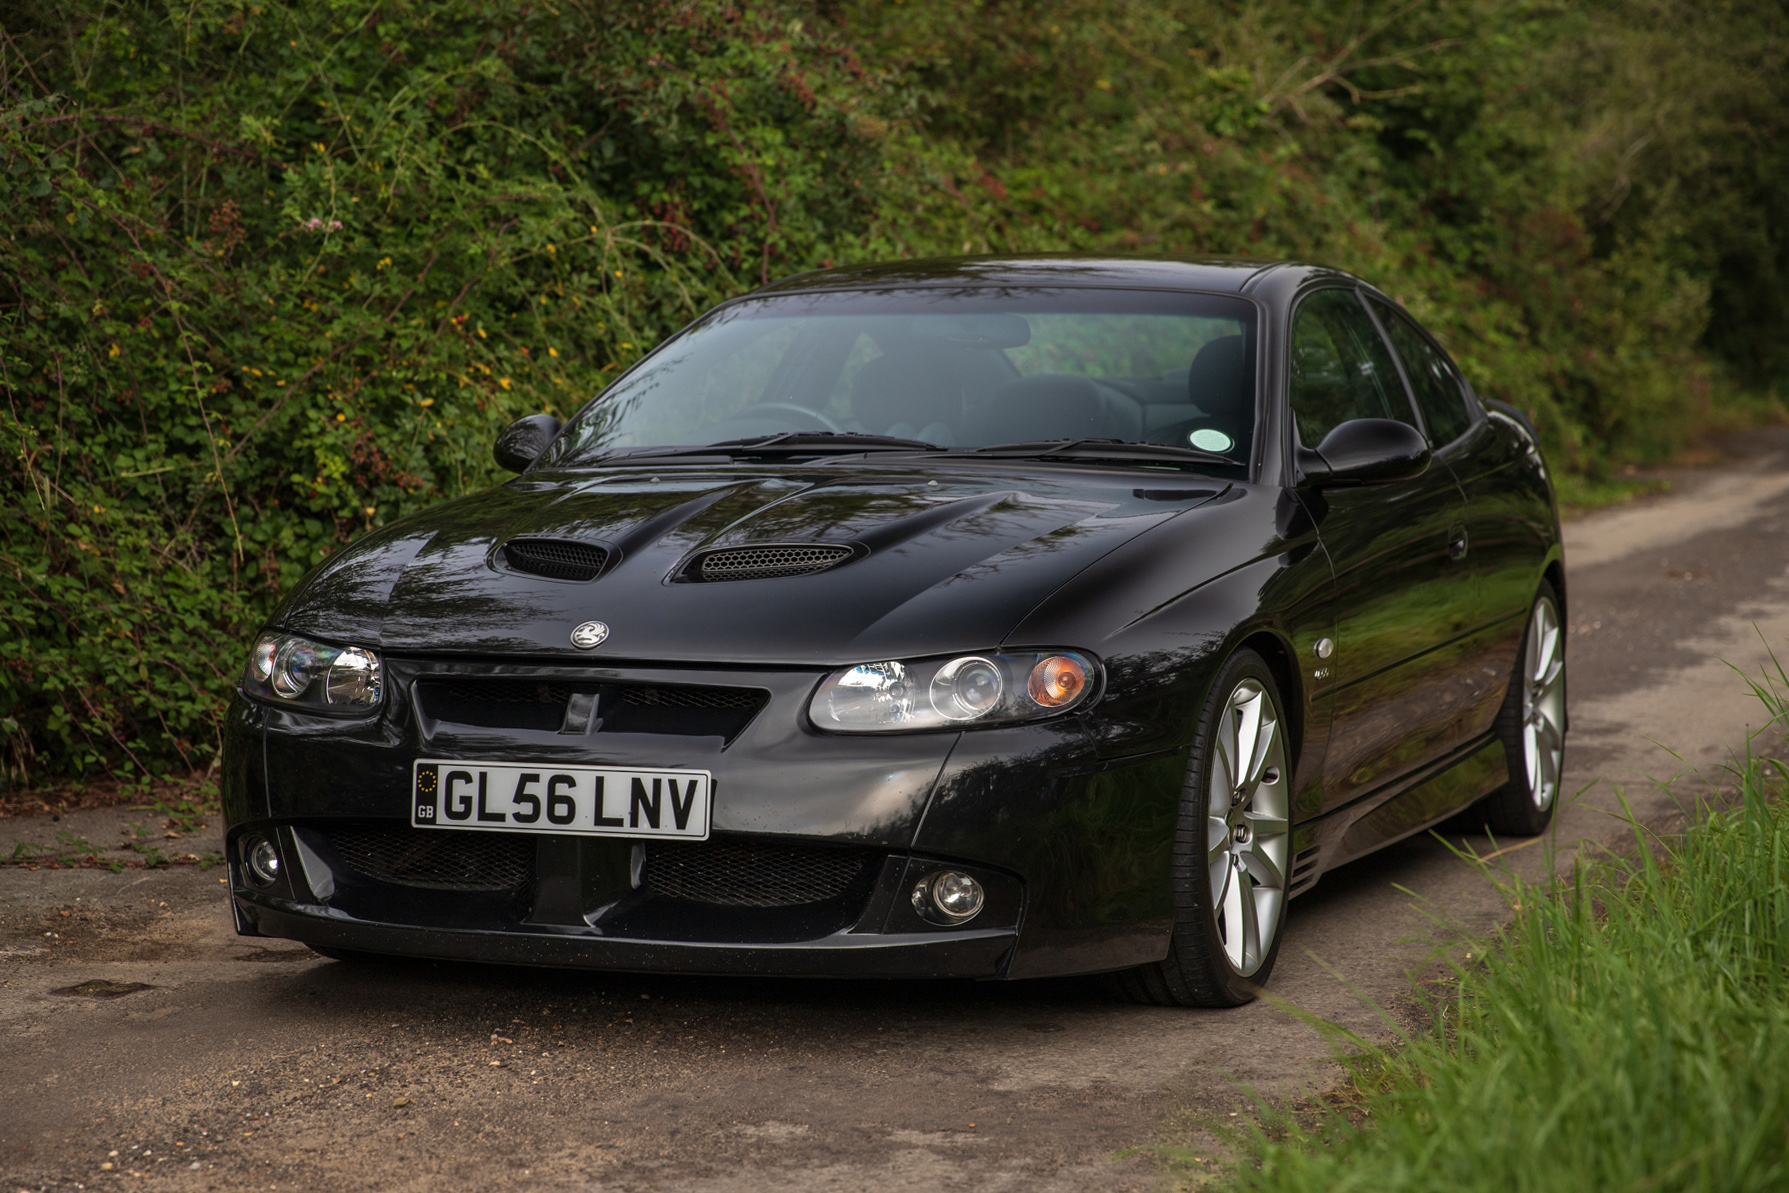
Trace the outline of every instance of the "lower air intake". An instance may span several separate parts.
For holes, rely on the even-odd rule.
[[[712,582],[795,576],[822,571],[848,559],[854,553],[850,547],[831,545],[786,545],[728,549],[712,552],[701,559],[698,571],[701,580]]]
[[[589,544],[569,541],[540,539],[515,539],[503,546],[504,559],[512,569],[556,579],[585,581],[597,578],[608,559],[608,550]]]
[[[334,850],[352,869],[377,880],[406,886],[455,891],[508,891],[532,883],[536,840],[532,835],[424,830],[393,826],[333,830],[327,835]]]
[[[641,884],[654,893],[666,897],[726,906],[768,908],[820,903],[843,895],[867,875],[878,858],[871,850],[829,850],[770,845],[745,845],[708,842],[683,844],[648,844]]]

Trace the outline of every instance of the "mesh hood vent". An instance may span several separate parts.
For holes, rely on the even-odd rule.
[[[727,549],[709,553],[700,560],[698,574],[701,580],[711,582],[796,576],[825,570],[852,557],[854,553],[850,547],[831,545],[778,545]]]
[[[568,541],[540,539],[516,539],[503,546],[505,561],[515,570],[557,579],[581,581],[592,580],[600,574],[610,555],[606,549],[588,544]]]

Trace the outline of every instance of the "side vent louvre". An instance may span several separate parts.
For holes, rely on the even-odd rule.
[[[610,555],[605,548],[577,542],[542,539],[515,539],[502,548],[507,565],[515,570],[562,580],[587,581],[599,576]]]
[[[1314,884],[1320,872],[1319,861],[1320,846],[1312,846],[1298,852],[1293,858],[1291,870],[1287,885],[1288,896],[1301,893]]]
[[[854,553],[850,547],[833,545],[778,545],[727,549],[711,552],[700,560],[696,575],[704,582],[729,581],[796,576],[825,570],[852,557]]]

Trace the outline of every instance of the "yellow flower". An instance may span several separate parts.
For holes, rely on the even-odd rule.
[[[419,405],[425,408],[432,406],[435,401],[431,397],[420,401]]]
[[[113,343],[110,347],[108,354],[109,357],[115,358],[121,354],[121,350],[117,344]]]
[[[345,421],[346,416],[342,413],[338,412],[335,417],[336,421],[341,422]]]
[[[550,356],[555,358],[559,355],[555,348],[549,347],[548,351]],[[116,351],[113,352],[116,354]]]
[[[505,390],[511,389],[511,380],[506,377],[498,379],[500,386]]]

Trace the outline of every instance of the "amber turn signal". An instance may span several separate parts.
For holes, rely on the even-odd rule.
[[[1080,660],[1068,656],[1054,655],[1039,662],[1031,671],[1028,683],[1029,696],[1039,705],[1050,708],[1061,707],[1074,702],[1084,692],[1089,679],[1086,667]]]

